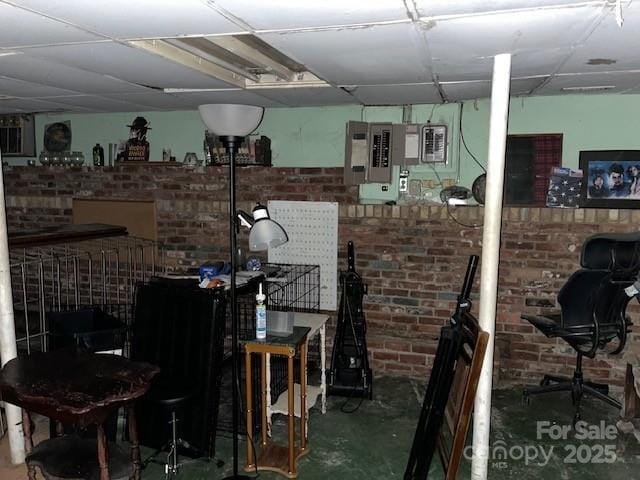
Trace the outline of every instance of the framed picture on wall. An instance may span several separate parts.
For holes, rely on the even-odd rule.
[[[581,200],[581,207],[608,208],[640,208],[640,150],[604,150],[600,151],[580,151],[579,165],[583,173]]]

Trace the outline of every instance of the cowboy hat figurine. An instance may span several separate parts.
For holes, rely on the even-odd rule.
[[[130,129],[129,139],[126,143],[125,152],[125,160],[130,161],[149,161],[149,143],[146,139],[147,131],[151,129],[148,125],[147,120],[143,117],[139,116],[134,119],[131,125],[127,125]]]

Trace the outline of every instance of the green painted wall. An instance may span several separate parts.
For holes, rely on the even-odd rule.
[[[579,151],[593,149],[639,149],[640,120],[637,113],[640,109],[640,95],[576,95],[511,99],[508,133],[514,134],[537,133],[562,133],[564,137],[563,150],[563,165],[577,168]],[[268,109],[258,132],[272,139],[273,160],[274,166],[315,166],[320,167],[343,166],[345,125],[348,120],[361,120],[369,122],[388,121],[398,123],[402,121],[402,107],[365,107],[351,105],[347,106]],[[72,149],[84,152],[88,162],[91,157],[91,149],[97,142],[106,147],[108,143],[127,139],[128,125],[136,115],[145,115],[152,128],[148,135],[151,146],[151,160],[160,160],[163,147],[169,147],[178,160],[182,160],[186,152],[193,151],[201,158],[204,127],[196,111],[176,111],[172,112],[142,112],[107,114],[41,114],[36,117],[36,131],[37,151],[41,151],[43,126],[56,121],[70,120],[73,136]],[[440,179],[452,179],[468,187],[481,170],[460,145],[458,124],[460,104],[418,105],[412,107],[412,121],[449,124],[449,164],[437,169]],[[489,114],[490,101],[484,100],[464,102],[463,127],[464,138],[471,151],[484,165],[488,146]],[[391,200],[396,198],[395,184],[388,193],[381,192],[381,185],[367,185],[360,190],[363,199]],[[412,168],[410,178],[438,180],[430,166],[421,165]],[[26,163],[26,159],[7,159],[12,163]]]

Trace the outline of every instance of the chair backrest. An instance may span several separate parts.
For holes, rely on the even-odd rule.
[[[558,302],[561,306],[562,310],[562,327],[576,327],[582,325],[591,326],[594,320],[593,318],[594,312],[601,312],[608,300],[604,295],[611,293],[611,289],[605,288],[611,276],[611,272],[603,269],[596,270],[584,269],[580,269],[571,275],[558,294]]]
[[[580,264],[583,268],[590,269],[597,269],[616,270],[620,269],[629,270],[635,270],[634,274],[634,279],[640,265],[640,232],[632,233],[609,233],[593,235],[587,238],[583,244],[581,252]]]

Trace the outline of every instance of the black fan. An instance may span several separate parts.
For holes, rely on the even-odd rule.
[[[55,122],[57,123],[50,124],[45,127],[44,136],[44,149],[48,152],[54,153],[59,152],[69,151],[71,144],[71,130],[69,125],[64,122]]]
[[[472,191],[473,197],[480,205],[484,205],[485,201],[486,183],[486,172],[475,179],[472,185]]]

